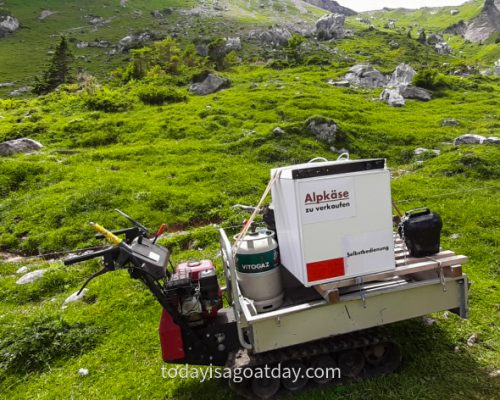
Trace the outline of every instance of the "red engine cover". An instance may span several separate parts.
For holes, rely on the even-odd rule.
[[[176,268],[176,273],[180,273],[180,270],[186,269],[190,271],[192,281],[199,281],[199,275],[202,271],[209,270],[216,270],[211,260],[202,260],[200,261],[192,261],[179,264]]]

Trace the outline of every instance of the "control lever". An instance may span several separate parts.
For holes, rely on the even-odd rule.
[[[153,245],[155,244],[157,240],[165,231],[167,227],[167,225],[163,223],[164,224],[161,224],[157,232],[155,233],[153,241],[152,240]]]

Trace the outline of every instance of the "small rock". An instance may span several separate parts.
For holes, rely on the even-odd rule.
[[[30,92],[33,88],[30,86],[25,86],[14,90],[9,93],[9,95],[15,97],[15,96],[19,96]]]
[[[500,377],[500,370],[495,370],[489,373],[489,377],[494,378]]]
[[[240,37],[229,37],[225,39],[225,52],[228,53],[232,51],[237,51],[241,50],[242,46]]]
[[[449,318],[449,312],[447,311],[446,310],[443,314],[443,318],[446,320],[450,319]]]
[[[58,13],[50,10],[43,10],[40,14],[38,18],[38,19],[42,21],[51,16]]]
[[[422,319],[423,323],[427,326],[431,326],[435,324],[436,322],[436,320],[432,318],[426,317],[424,316]]]
[[[24,266],[22,267],[20,267],[16,272],[16,274],[24,274],[28,272],[28,267]]]
[[[332,120],[328,118],[322,117],[311,117],[306,121],[305,126],[306,130],[310,132],[315,135],[318,140],[325,142],[329,144],[333,144],[337,139],[339,128],[337,124]]]
[[[470,347],[474,346],[477,342],[478,338],[477,334],[473,333],[467,340],[467,345]]]
[[[445,119],[441,121],[441,126],[459,126],[459,121],[455,120],[457,119],[450,118],[449,119]]]
[[[65,299],[65,300],[62,307],[63,309],[67,307],[67,304],[75,302],[82,301],[83,300],[85,295],[88,291],[90,289],[84,288],[79,294],[79,291],[75,292]]]
[[[89,370],[85,368],[81,368],[78,370],[78,374],[83,377],[89,375]]]
[[[400,46],[398,42],[394,40],[391,40],[389,43],[389,48],[393,50],[398,49]]]
[[[8,156],[19,153],[30,153],[35,152],[39,150],[43,147],[40,143],[34,140],[27,138],[20,138],[22,139],[17,139],[0,143],[0,156]]]
[[[486,138],[482,136],[474,134],[466,134],[461,136],[454,139],[454,145],[469,144],[482,144]]]
[[[450,14],[454,16],[454,15],[458,15],[460,12],[460,11],[456,9],[452,9],[451,11],[450,9]]]
[[[454,348],[454,352],[457,353],[461,352],[460,351],[460,347],[459,346],[455,346]]]
[[[350,82],[346,80],[336,81],[335,81],[332,79],[331,79],[326,82],[334,86],[339,87],[348,87],[350,86]]]
[[[159,19],[163,19],[164,17],[165,16],[161,13],[162,12],[158,10],[154,10],[150,12],[152,13],[151,14],[154,18]]]
[[[41,278],[45,273],[48,270],[44,269],[40,269],[28,273],[23,276],[18,280],[17,279],[16,284],[22,285],[32,283],[37,280]]]
[[[16,83],[14,82],[2,82],[4,83],[0,83],[0,88],[10,87],[14,85]]]
[[[273,133],[275,137],[282,137],[286,132],[280,127],[275,127],[272,132]]]

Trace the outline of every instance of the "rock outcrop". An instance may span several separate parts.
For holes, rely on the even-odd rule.
[[[466,33],[467,29],[467,25],[464,20],[460,20],[460,21],[452,25],[451,25],[443,31],[444,34],[459,35],[463,35]]]
[[[344,27],[345,15],[339,14],[329,14],[320,18],[316,23],[316,35],[319,40],[323,40],[340,39],[344,38],[346,34]]]
[[[398,107],[405,105],[407,99],[413,99],[423,101],[429,101],[432,97],[432,93],[425,89],[414,86],[412,84],[413,79],[417,72],[410,66],[404,63],[402,63],[397,66],[380,97],[381,100],[386,102],[388,105]]]
[[[500,0],[486,0],[483,8],[480,14],[468,24],[467,30],[464,35],[465,39],[475,42],[482,42],[488,39],[492,35],[497,32],[500,32]]]
[[[204,77],[198,82],[194,82],[190,87],[189,91],[193,94],[200,95],[207,95],[229,87],[230,87],[230,83],[229,79],[225,78],[213,74],[209,74]]]
[[[130,35],[126,36],[119,41],[117,47],[117,51],[125,52],[131,49],[136,48],[143,47],[145,43],[151,42],[152,41],[159,40],[163,39],[164,35],[154,32],[146,31],[144,32]]]
[[[10,33],[12,33],[19,29],[20,25],[19,21],[14,17],[9,15],[5,16],[0,16],[0,38],[5,36]]]
[[[427,39],[427,43],[435,48],[435,49],[438,53],[443,55],[452,53],[452,49],[444,39],[441,35],[437,34],[430,34]]]
[[[40,143],[34,140],[27,138],[21,138],[0,143],[0,156],[8,156],[13,155],[19,153],[30,153],[35,152],[39,150],[43,147]]]
[[[333,0],[304,0],[305,2],[315,6],[322,9],[329,11],[336,14],[341,14],[347,16],[352,16],[357,14],[357,12],[353,10],[346,7],[342,6],[337,2]]]
[[[284,46],[288,44],[288,40],[291,38],[292,34],[287,28],[275,26],[267,30],[263,31],[254,30],[250,33],[248,38],[251,39],[260,41],[261,43],[273,46]]]

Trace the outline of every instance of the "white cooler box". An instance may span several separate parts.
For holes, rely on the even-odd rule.
[[[368,160],[347,160],[304,164],[284,167],[272,170],[272,174],[279,171],[280,175],[274,184],[272,190],[272,197],[275,213],[276,227],[282,265],[288,270],[305,286],[310,286],[395,269],[390,180],[390,174],[383,159],[370,159]]]

